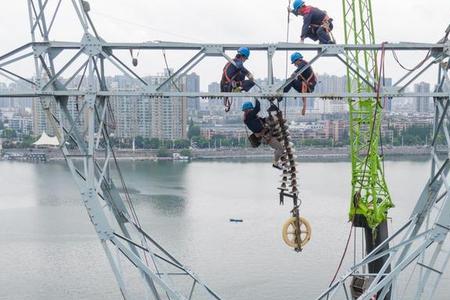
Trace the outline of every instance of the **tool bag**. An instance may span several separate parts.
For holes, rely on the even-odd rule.
[[[253,133],[247,137],[250,143],[253,148],[257,148],[261,145],[262,137],[255,135],[255,133]]]

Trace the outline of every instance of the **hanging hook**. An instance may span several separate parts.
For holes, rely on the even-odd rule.
[[[135,68],[138,64],[138,60],[137,58],[139,54],[139,51],[138,53],[135,58],[133,54],[133,49],[130,49],[130,54],[132,58],[132,63]]]

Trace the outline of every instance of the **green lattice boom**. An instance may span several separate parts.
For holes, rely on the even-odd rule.
[[[350,136],[352,167],[352,196],[349,216],[352,221],[355,215],[363,215],[369,226],[373,229],[386,220],[388,211],[393,205],[385,180],[382,159],[379,154],[380,130],[382,115],[382,108],[377,99],[348,99],[350,118]],[[375,40],[371,0],[343,0],[345,39],[345,44],[374,44]],[[378,79],[377,62],[377,51],[349,51],[347,62],[369,82],[374,82],[371,78]],[[374,90],[368,85],[356,74],[347,67],[347,92],[370,92]],[[368,70],[370,75],[362,72],[361,68]]]

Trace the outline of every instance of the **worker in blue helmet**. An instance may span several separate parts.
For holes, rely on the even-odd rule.
[[[235,57],[232,61],[227,63],[224,68],[220,84],[221,92],[234,92],[249,91],[255,84],[254,80],[254,76],[244,67],[244,62],[249,58],[250,54],[249,48],[245,47],[239,48]],[[224,99],[225,110],[227,113],[230,109],[231,103],[228,97]]]
[[[282,165],[280,160],[284,154],[284,150],[283,146],[276,137],[272,136],[271,130],[268,127],[264,118],[257,115],[260,111],[260,102],[257,98],[255,101],[255,106],[251,101],[244,102],[242,106],[242,110],[244,113],[243,119],[246,126],[252,133],[248,138],[253,147],[258,147],[262,142],[268,145],[274,149],[273,167],[278,169],[282,169]]]
[[[307,6],[303,0],[295,0],[293,3],[292,10],[288,8],[294,15],[303,17],[303,23],[301,35],[301,43],[304,43],[305,38],[309,38],[315,41],[319,40],[319,44],[334,44],[335,42],[332,35],[333,26],[332,19],[328,16],[326,12],[315,7]]]
[[[285,93],[289,92],[293,88],[300,93],[312,93],[314,90],[317,82],[317,78],[312,68],[306,60],[304,60],[303,55],[298,52],[294,52],[291,56],[291,63],[296,66],[296,71],[290,76],[289,80],[289,84],[284,87],[283,91]],[[306,109],[306,97],[303,97],[303,104],[302,115],[305,115]]]

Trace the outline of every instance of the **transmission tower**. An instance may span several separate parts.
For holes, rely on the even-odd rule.
[[[32,37],[36,76],[32,86],[37,90],[50,92],[47,96],[40,96],[41,104],[51,126],[59,141],[61,149],[80,190],[84,204],[111,266],[123,297],[127,299],[193,299],[200,296],[209,299],[221,299],[191,271],[183,265],[145,232],[141,226],[115,157],[115,153],[110,141],[108,110],[110,110],[109,97],[100,95],[99,91],[107,91],[105,71],[105,60],[114,55],[104,51],[101,46],[102,40],[98,34],[89,16],[90,6],[87,1],[72,1],[73,9],[76,14],[83,33],[81,44],[76,46],[76,53],[58,69],[57,65],[61,63],[58,56],[71,47],[67,44],[52,49],[49,44],[54,22],[62,1],[54,2],[52,7],[48,0],[28,0],[29,17]],[[75,120],[68,108],[69,95],[64,95],[70,82],[74,80],[83,69],[87,79],[82,97],[82,105]],[[122,197],[111,178],[111,163],[114,163],[126,195]],[[66,70],[75,63],[80,63],[72,77],[63,80],[62,77]],[[84,115],[87,129],[83,132],[77,125],[80,115]],[[185,278],[186,282],[174,284],[173,276]],[[58,118],[51,107],[58,107],[63,118]],[[128,68],[116,60],[113,64],[121,68]],[[75,145],[74,149],[66,147],[68,143]],[[81,83],[85,76],[83,75],[77,88],[82,88]],[[137,282],[132,291],[130,282]],[[58,92],[62,91],[63,95],[54,95]],[[123,267],[125,263],[129,268]]]

